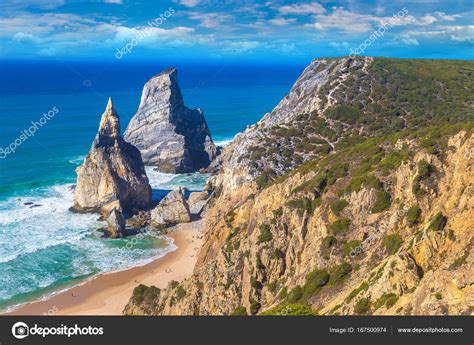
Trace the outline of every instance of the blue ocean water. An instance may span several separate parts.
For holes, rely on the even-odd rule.
[[[75,181],[75,168],[81,164],[96,133],[99,121],[109,96],[113,98],[115,108],[120,116],[123,132],[138,106],[143,85],[153,75],[170,66],[164,63],[104,63],[51,61],[47,62],[28,62],[0,61],[0,309],[40,297],[76,283],[95,274],[143,264],[173,249],[169,239],[152,235],[141,238],[131,249],[123,250],[131,239],[117,240],[103,240],[95,229],[104,225],[96,220],[97,216],[72,214],[67,210],[72,204],[72,186]],[[224,63],[220,64],[182,65],[177,63],[179,81],[186,105],[191,108],[200,107],[203,111],[216,143],[224,143],[271,110],[288,91],[305,66],[299,65],[237,65]],[[198,191],[204,184],[208,175],[194,174],[180,175],[162,174],[146,168],[156,199],[178,184]],[[54,109],[55,115],[37,126],[34,136],[20,140],[22,133]],[[6,153],[7,147],[13,148],[15,152]]]

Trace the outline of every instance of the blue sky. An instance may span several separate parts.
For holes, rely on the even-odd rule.
[[[132,0],[99,0],[89,1],[67,0],[2,0],[0,7],[0,59],[45,59],[112,60],[118,57],[121,61],[148,59],[214,60],[305,61],[315,57],[348,55],[357,48],[363,49],[362,55],[405,57],[474,59],[474,1],[426,0],[411,1],[389,0],[353,1],[308,1],[184,0],[162,1]]]

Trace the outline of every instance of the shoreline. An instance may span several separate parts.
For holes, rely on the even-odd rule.
[[[176,250],[168,253],[145,265],[114,272],[100,274],[83,283],[53,295],[45,300],[40,300],[24,304],[13,310],[2,313],[4,315],[121,315],[132,294],[134,288],[140,284],[154,285],[160,288],[165,288],[170,280],[180,281],[192,275],[197,257],[197,253],[203,242],[201,233],[202,219],[194,222],[179,224],[171,228],[170,232],[164,235],[173,239]]]

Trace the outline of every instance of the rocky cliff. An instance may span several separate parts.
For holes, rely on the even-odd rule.
[[[120,134],[120,121],[110,98],[109,100],[106,109],[102,116],[98,132],[92,144],[90,151],[83,164],[77,168],[77,184],[75,190],[73,211],[80,212],[102,212],[107,217],[109,212],[115,208],[132,213],[136,210],[145,208],[151,203],[151,190],[140,153],[137,148],[123,140]]]
[[[217,154],[217,150],[212,140],[211,135],[202,111],[198,109],[191,110],[184,106],[183,98],[178,84],[176,68],[172,68],[164,71],[150,79],[145,85],[143,90],[140,104],[137,112],[129,123],[124,136],[126,140],[136,146],[141,151],[145,164],[156,166],[160,172],[181,173],[196,171],[207,167]]]
[[[136,290],[123,313],[130,314],[162,315],[259,314],[284,315],[322,314],[384,314],[401,315],[472,314],[474,287],[472,250],[474,229],[474,137],[472,62],[403,60],[362,58],[354,59],[317,59],[305,70],[285,99],[256,125],[241,134],[223,151],[221,172],[210,181],[215,192],[204,218],[204,242],[192,277],[158,292],[153,288],[153,298],[143,298],[144,289]]]

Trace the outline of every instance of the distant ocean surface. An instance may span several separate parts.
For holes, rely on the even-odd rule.
[[[152,234],[141,239],[129,250],[127,244],[131,239],[115,240],[102,240],[96,229],[105,224],[96,220],[98,215],[79,215],[68,212],[73,200],[72,187],[75,182],[75,168],[81,164],[90,147],[109,96],[113,98],[115,108],[120,116],[123,131],[138,108],[142,87],[147,80],[171,65],[160,63],[140,63],[30,62],[0,61],[0,149],[5,149],[45,113],[56,107],[58,113],[38,129],[34,136],[16,146],[16,151],[6,156],[0,150],[0,310],[59,291],[99,273],[113,271],[144,264],[175,249],[170,239]],[[222,145],[271,110],[289,90],[303,69],[304,65],[240,65],[223,63],[202,65],[177,64],[179,82],[186,106],[202,109],[216,143]],[[179,175],[158,173],[146,168],[156,200],[174,187],[183,186],[193,190],[202,190],[208,176],[196,173]]]

